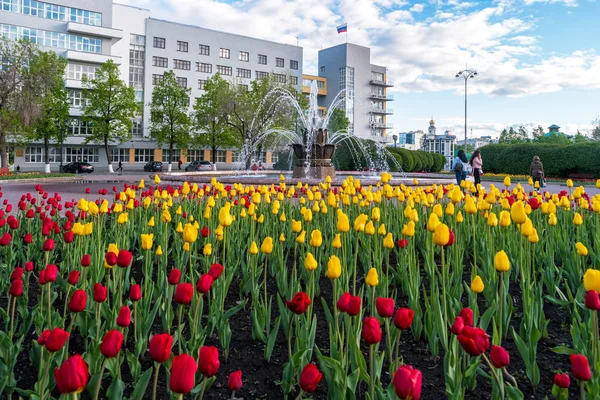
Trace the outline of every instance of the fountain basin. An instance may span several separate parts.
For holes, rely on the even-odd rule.
[[[335,178],[335,169],[331,161],[335,150],[335,144],[326,144],[312,143],[310,154],[308,158],[304,144],[291,144],[296,158],[296,163],[293,172],[293,178],[298,179],[307,178],[324,180],[326,177]]]

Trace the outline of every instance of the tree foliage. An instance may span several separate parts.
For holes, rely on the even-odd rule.
[[[499,143],[509,144],[520,143],[525,143],[530,141],[527,129],[523,126],[519,126],[516,130],[512,127],[503,129],[500,135],[499,139]]]
[[[141,105],[136,101],[133,88],[126,85],[120,76],[118,67],[112,60],[108,60],[96,72],[94,79],[89,79],[85,75],[82,79],[83,90],[83,103],[82,112],[83,120],[90,124],[91,132],[85,140],[86,143],[96,143],[103,144],[108,162],[109,171],[113,173],[110,151],[110,146],[115,143],[119,144],[131,138],[132,120],[141,109]]]
[[[190,116],[188,112],[189,104],[190,100],[191,88],[182,87],[178,84],[174,71],[164,72],[163,79],[155,85],[152,94],[152,99],[150,105],[150,135],[156,141],[159,146],[167,145],[169,150],[169,171],[171,167],[173,148],[185,148],[191,140],[190,129],[192,125]]]
[[[205,86],[204,93],[201,97],[197,98],[194,105],[193,120],[193,125],[196,130],[196,134],[193,139],[194,146],[201,147],[210,147],[212,151],[212,162],[216,163],[216,153],[219,148],[226,147],[239,147],[241,143],[240,137],[227,123],[226,105],[228,100],[229,84],[218,74],[207,79]]]
[[[346,115],[345,111],[340,108],[335,108],[331,113],[330,118],[328,124],[328,128],[331,133],[342,131],[346,131],[350,125],[350,121]]]

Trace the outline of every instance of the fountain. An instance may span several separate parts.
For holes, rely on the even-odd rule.
[[[332,143],[327,143],[328,135],[328,129],[319,128],[315,140],[310,147],[310,153],[307,154],[306,146],[307,140],[303,140],[303,143],[295,143],[291,145],[293,149],[296,160],[296,164],[293,170],[293,178],[305,178],[305,177],[322,180],[328,177],[335,178],[335,169],[331,161],[334,153],[336,145]],[[308,138],[309,135],[306,129],[303,134],[303,138]]]

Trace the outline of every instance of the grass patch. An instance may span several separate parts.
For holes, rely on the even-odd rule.
[[[19,174],[14,173],[4,174],[0,175],[0,181],[10,180],[33,179],[42,179],[55,178],[74,177],[74,174],[62,173],[51,173],[49,174],[37,172],[29,172],[27,173],[17,173]]]

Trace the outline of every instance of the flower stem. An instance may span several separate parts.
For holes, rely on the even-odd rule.
[[[94,400],[98,400],[102,381],[102,376],[106,365],[107,359],[105,358],[103,362],[101,367],[97,385],[96,388],[94,398]]]
[[[199,399],[202,400],[205,392],[207,379],[209,378],[205,377],[204,377],[203,381],[202,386],[200,397]]]
[[[155,372],[153,385],[152,400],[156,400],[156,395],[158,379],[160,367],[160,365],[159,363],[155,363]]]
[[[376,345],[371,344],[370,347],[370,363],[369,368],[370,368],[369,372],[370,378],[370,384],[369,388],[370,394],[370,399],[373,400],[374,398],[374,346]]]
[[[580,393],[580,400],[585,400],[585,392],[584,381],[579,381]]]

